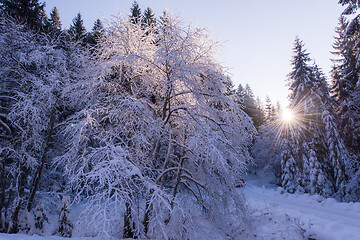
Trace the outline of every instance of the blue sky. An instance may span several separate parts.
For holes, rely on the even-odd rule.
[[[179,16],[187,23],[200,27],[207,27],[210,31],[213,38],[221,43],[223,47],[219,52],[217,58],[231,75],[235,85],[248,83],[252,88],[255,95],[260,97],[264,101],[268,94],[275,104],[277,99],[285,106],[288,93],[287,87],[285,85],[286,76],[291,70],[290,63],[294,39],[297,35],[303,40],[310,55],[326,74],[331,70],[331,46],[333,42],[334,30],[343,7],[337,4],[338,0],[259,0],[255,1],[235,0],[223,0],[219,1],[205,0],[138,0],[141,9],[148,7],[152,8],[158,18],[165,8]],[[89,31],[97,18],[110,18],[118,13],[128,14],[134,0],[47,0],[46,5],[48,14],[55,5],[59,10],[63,28],[69,28],[72,20],[79,11],[82,15],[86,26]]]

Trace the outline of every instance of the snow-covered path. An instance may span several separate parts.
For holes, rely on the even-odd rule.
[[[246,183],[246,187],[243,190],[248,199],[250,206],[256,209],[265,209],[276,216],[279,217],[286,215],[290,217],[303,228],[306,230],[306,235],[318,240],[360,240],[360,203],[341,203],[337,202],[333,199],[326,199],[317,195],[313,196],[306,194],[291,194],[283,193],[280,188],[269,185],[263,186],[251,175]]]

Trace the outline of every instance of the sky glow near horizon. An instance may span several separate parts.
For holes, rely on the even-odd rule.
[[[252,1],[234,0],[211,1],[201,0],[137,0],[142,12],[148,6],[154,11],[157,17],[161,16],[162,12],[166,9],[181,18],[185,24],[190,23],[195,26],[208,28],[213,40],[220,42],[223,47],[217,52],[217,59],[226,68],[234,83],[236,88],[240,82],[243,86],[248,83],[255,93],[264,103],[266,95],[270,97],[275,105],[278,99],[284,108],[287,103],[288,90],[286,86],[286,76],[291,70],[290,61],[293,53],[292,48],[296,36],[303,40],[311,58],[316,62],[327,76],[332,64],[330,58],[335,34],[334,30],[337,25],[339,16],[344,8],[337,1],[321,0],[305,0],[301,1],[289,0],[277,0],[273,1],[265,0]],[[58,8],[63,28],[68,29],[73,19],[79,11],[82,15],[86,29],[90,31],[96,19],[109,19],[120,12],[125,17],[129,12],[134,0],[46,0],[46,8],[48,15],[54,6]]]

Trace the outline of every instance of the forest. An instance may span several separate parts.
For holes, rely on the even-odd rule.
[[[289,106],[285,108],[267,97],[264,105],[254,94],[249,84],[240,84],[235,87],[230,76],[216,58],[218,43],[210,38],[207,29],[194,27],[166,11],[158,18],[149,6],[143,11],[135,0],[126,16],[115,16],[105,22],[97,19],[90,31],[86,30],[81,13],[76,15],[69,29],[63,29],[59,11],[55,6],[48,15],[45,11],[45,4],[37,0],[0,0],[0,233],[93,237],[100,236],[117,238],[166,239],[207,239],[216,235],[218,239],[252,239],[256,222],[239,187],[248,173],[264,171],[272,175],[272,182],[288,193],[302,193],[336,199],[340,202],[360,202],[360,15],[353,17],[360,5],[360,0],[340,0],[338,4],[346,7],[334,32],[332,75],[327,77],[309,54],[300,38],[295,38],[291,63],[292,69],[284,83],[289,87]],[[284,119],[283,114],[287,110],[291,117]]]

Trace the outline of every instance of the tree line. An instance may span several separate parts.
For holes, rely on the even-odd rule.
[[[360,147],[359,133],[360,129],[359,60],[359,15],[350,21],[346,18],[348,14],[355,13],[359,5],[359,1],[341,1],[338,3],[348,6],[339,19],[339,23],[335,30],[336,34],[332,52],[334,56],[332,60],[333,65],[330,77],[326,78],[319,66],[314,63],[306,49],[303,41],[299,37],[295,39],[291,63],[292,71],[288,74],[287,85],[290,91],[289,100],[289,107],[294,116],[292,121],[275,120],[270,124],[262,127],[261,144],[268,144],[270,138],[277,143],[272,153],[274,156],[268,156],[270,167],[275,174],[276,178],[275,182],[291,193],[298,191],[313,194],[319,194],[326,197],[333,197],[342,201],[360,201],[360,173],[359,169],[360,157],[359,151]],[[262,156],[261,149],[257,145],[256,150]]]

